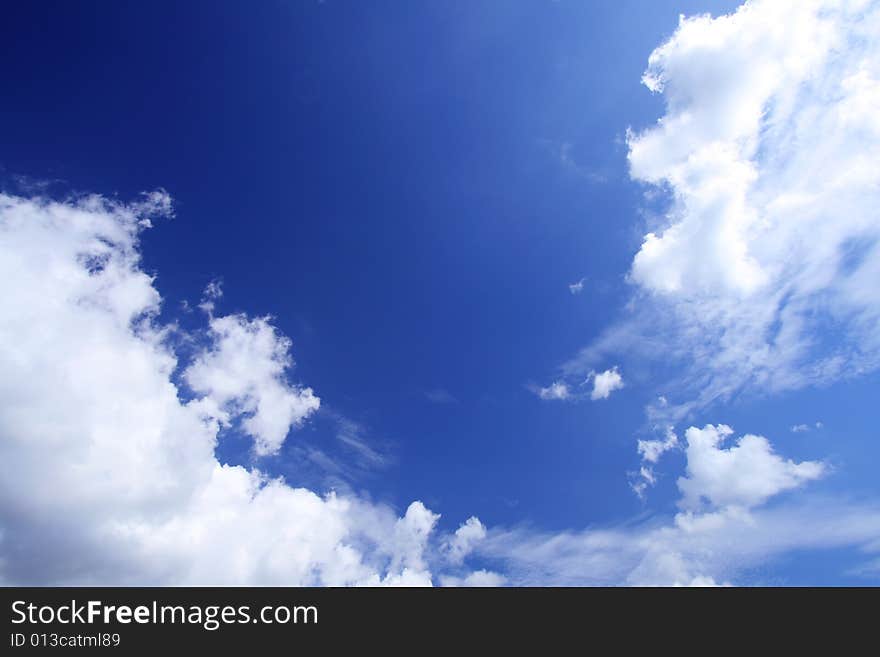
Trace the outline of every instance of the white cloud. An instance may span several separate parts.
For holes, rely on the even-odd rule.
[[[710,583],[756,585],[777,585],[786,581],[764,575],[779,557],[798,551],[852,548],[856,551],[876,550],[876,537],[880,531],[880,509],[875,505],[855,505],[813,497],[800,504],[777,505],[748,511],[732,508],[703,513],[682,512],[670,519],[656,517],[615,527],[555,533],[526,529],[492,530],[477,552],[497,562],[509,584],[538,586],[559,585],[698,585]],[[852,557],[856,562],[864,558],[857,554]]]
[[[223,297],[222,281],[218,279],[214,279],[209,282],[203,293],[203,297],[198,307],[210,315],[214,312],[216,302]]]
[[[805,424],[798,424],[792,426],[790,430],[794,433],[801,433],[810,431],[810,426]]]
[[[632,264],[631,280],[653,295],[657,308],[642,319],[655,335],[664,323],[674,347],[660,347],[661,357],[688,353],[696,367],[690,378],[702,405],[748,384],[766,392],[857,375],[880,364],[880,338],[874,328],[880,318],[880,293],[873,282],[880,278],[880,182],[880,119],[875,102],[880,94],[880,6],[862,2],[757,0],[728,16],[684,18],[673,36],[651,54],[644,84],[666,98],[666,113],[654,127],[628,137],[631,174],[635,179],[670,189],[672,204],[664,223],[648,233]],[[836,322],[843,337],[823,340],[823,327]]]
[[[205,398],[183,403],[172,378],[179,365],[172,338],[175,330],[156,319],[161,300],[151,278],[140,270],[137,240],[142,221],[132,209],[92,197],[75,202],[55,203],[0,195],[0,372],[0,524],[0,581],[9,584],[153,584],[424,585],[436,581],[454,585],[629,583],[697,584],[734,581],[747,568],[790,550],[847,546],[869,547],[880,531],[880,510],[825,502],[778,508],[757,507],[770,496],[820,475],[820,464],[785,461],[760,437],[746,437],[728,450],[720,445],[721,426],[688,430],[688,474],[682,487],[687,509],[671,520],[610,529],[544,534],[526,530],[489,529],[471,518],[451,536],[437,536],[438,515],[415,501],[401,518],[390,508],[352,495],[318,494],[246,467],[219,463],[214,453],[220,420]],[[234,315],[231,332],[254,331],[276,349],[254,348],[251,336],[238,336],[257,354],[277,353],[278,332]],[[503,571],[470,570],[451,562],[486,557]],[[250,411],[234,404],[224,411],[231,423]],[[707,498],[710,509],[689,509],[693,497]],[[208,335],[215,350],[223,351],[216,336]]]
[[[699,509],[707,502],[714,507],[733,506],[747,508],[757,506],[778,493],[798,487],[825,474],[827,468],[822,462],[808,461],[798,463],[784,459],[775,453],[765,437],[748,434],[740,438],[734,446],[725,449],[721,445],[734,431],[726,425],[707,425],[701,429],[691,426],[686,432],[687,473],[677,481],[683,495],[681,506],[687,509]]]
[[[616,390],[624,387],[624,382],[616,366],[600,373],[592,372],[582,386],[592,382],[592,388],[590,394],[592,400],[606,399]],[[564,381],[558,380],[545,387],[529,386],[530,390],[543,400],[578,400],[586,398],[586,394],[572,390],[571,386]]]
[[[569,290],[572,295],[580,294],[584,288],[585,279],[581,277],[581,279],[574,283],[568,285]]]
[[[474,587],[496,587],[503,586],[506,581],[505,577],[495,572],[480,569],[473,572],[464,577],[446,576],[441,576],[441,583],[443,586]]]
[[[414,501],[408,508],[404,516],[396,521],[394,532],[394,540],[396,548],[391,567],[392,571],[397,571],[413,573],[426,573],[422,576],[428,586],[431,582],[430,576],[427,572],[427,565],[424,559],[424,553],[429,539],[440,516],[430,511],[420,501]]]
[[[181,329],[158,322],[161,298],[150,277],[141,270],[137,239],[151,213],[169,207],[161,195],[127,206],[94,196],[63,202],[0,195],[0,446],[0,581],[9,584],[270,584],[274,585],[431,584],[431,556],[443,542],[435,537],[437,516],[416,501],[401,519],[391,508],[350,495],[318,494],[246,467],[219,463],[214,452],[221,423],[239,423],[264,453],[275,449],[294,425],[317,407],[316,396],[287,382],[291,344],[266,321],[238,315],[210,318],[209,334],[186,336],[184,342],[208,340],[182,377],[205,395],[185,403],[174,381],[180,364],[174,346]]]
[[[128,206],[93,197],[62,203],[0,195],[0,521],[0,580],[10,583],[181,584],[429,584],[437,515],[416,501],[400,519],[390,508],[352,496],[320,495],[246,467],[220,464],[213,453],[221,425],[237,425],[254,437],[257,453],[271,454],[320,403],[311,391],[288,383],[290,343],[264,318],[210,317],[209,343],[185,369],[184,378],[202,397],[184,404],[174,382],[179,360],[169,338],[177,329],[157,321],[162,298],[140,266],[137,237],[155,214],[171,212],[170,197],[160,190]],[[698,399],[662,408],[664,414],[677,417],[747,386],[767,392],[862,374],[880,365],[880,222],[876,208],[880,206],[880,8],[876,3],[764,0],[726,17],[685,19],[671,39],[652,54],[644,83],[667,99],[666,113],[655,127],[628,136],[632,177],[670,190],[671,207],[662,225],[652,226],[632,264],[630,278],[639,288],[637,320],[611,330],[581,356],[588,369],[597,358],[636,349],[694,364],[685,380]],[[494,557],[505,564],[509,583],[713,583],[733,581],[743,571],[790,550],[852,546],[868,549],[880,531],[880,509],[830,501],[764,506],[772,497],[822,476],[828,468],[818,461],[793,462],[776,454],[765,437],[749,435],[724,448],[731,431],[723,425],[687,429],[687,474],[679,480],[683,511],[673,518],[618,528],[547,534],[526,530],[489,530],[476,542],[456,535],[440,545],[462,541],[462,553]],[[616,367],[594,377],[592,398],[606,398],[622,381]],[[495,573],[480,571],[438,578],[453,583],[500,581]],[[567,399],[568,384],[557,382],[537,392],[543,399]],[[665,440],[639,448],[647,464],[659,460]],[[250,350],[254,362],[236,363],[237,349]],[[642,481],[654,482],[654,471],[643,465]],[[823,330],[830,322],[837,328],[832,340]]]
[[[679,446],[678,438],[672,427],[667,427],[665,439],[659,440],[638,440],[637,450],[643,461],[634,482],[631,482],[631,488],[642,499],[648,487],[656,484],[656,475],[653,467],[659,460],[664,453]]]
[[[467,521],[458,528],[446,545],[446,551],[448,559],[454,564],[458,564],[462,563],[465,557],[473,550],[474,546],[486,537],[487,531],[485,527],[477,517],[470,517]]]
[[[203,409],[212,414],[223,424],[229,424],[231,416],[242,416],[241,428],[255,440],[255,452],[259,455],[274,454],[279,450],[291,427],[298,425],[319,407],[320,402],[311,389],[291,385],[286,382],[285,373],[292,365],[290,354],[290,341],[277,333],[266,318],[249,319],[242,314],[211,318],[209,323],[212,346],[200,353],[183,373],[184,380],[196,392],[202,395]]]
[[[654,126],[627,135],[631,176],[668,200],[668,209],[651,224],[628,273],[635,292],[626,316],[562,367],[565,376],[583,375],[608,358],[637,359],[642,370],[675,374],[663,383],[670,404],[654,404],[647,410],[652,424],[674,424],[741,391],[765,394],[859,376],[880,366],[880,287],[880,213],[880,113],[871,110],[880,88],[880,4],[831,0],[755,0],[729,16],[683,18],[673,36],[651,53],[644,82],[654,92],[663,95],[667,109]]]
[[[880,509],[875,505],[860,506],[822,498],[771,505],[769,499],[821,476],[827,468],[819,462],[794,463],[777,455],[764,437],[747,435],[726,450],[720,443],[733,432],[724,425],[687,428],[687,476],[679,479],[682,511],[671,518],[655,517],[611,528],[553,533],[522,529],[490,529],[486,538],[474,547],[477,555],[501,562],[507,581],[514,585],[712,585],[734,583],[760,584],[753,571],[756,566],[766,569],[775,557],[796,550],[854,547],[866,552],[878,551],[877,535],[880,530]]]
[[[535,389],[535,393],[543,400],[565,400],[571,398],[572,394],[570,389],[566,383],[557,381],[546,387],[540,387]]]
[[[666,433],[666,437],[662,440],[639,440],[637,446],[638,452],[643,459],[650,463],[656,463],[665,451],[675,448],[678,444],[678,439],[672,428],[668,427]]]
[[[623,388],[624,384],[622,377],[619,373],[616,366],[611,369],[593,375],[593,388],[591,394],[591,400],[607,399],[613,391]]]
[[[664,395],[645,409],[653,426],[675,425],[741,392],[762,395],[859,376],[880,367],[880,287],[880,167],[880,114],[875,110],[880,93],[880,4],[855,0],[753,0],[727,16],[682,18],[676,32],[650,55],[643,83],[665,99],[665,113],[652,127],[628,133],[630,174],[669,204],[660,217],[652,219],[628,274],[635,291],[624,316],[562,367],[565,377],[582,376],[610,358],[636,361],[645,378],[661,376]],[[640,495],[656,476],[650,465],[644,465],[633,486]]]
[[[173,202],[171,197],[166,190],[160,188],[149,192],[140,193],[141,198],[128,206],[129,210],[138,217],[138,222],[141,228],[147,228],[152,227],[151,218],[157,216],[165,218],[170,218],[174,216]]]

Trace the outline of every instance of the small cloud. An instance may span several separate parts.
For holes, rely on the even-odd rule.
[[[571,294],[574,295],[580,294],[583,291],[585,279],[581,278],[580,280],[574,283],[569,284],[568,287]]]
[[[445,548],[446,556],[452,563],[459,564],[463,562],[465,557],[473,551],[475,545],[482,541],[487,535],[487,529],[477,517],[472,516],[456,530],[453,536],[446,541]]]
[[[430,390],[424,393],[427,400],[435,404],[456,404],[460,401],[448,391],[441,388]]]
[[[592,375],[593,383],[593,388],[591,395],[591,400],[607,399],[613,391],[624,387],[624,382],[616,366],[601,373]]]
[[[656,463],[662,454],[678,445],[678,439],[672,428],[672,427],[667,428],[666,437],[664,440],[639,440],[637,444],[637,450],[642,459],[651,463]]]
[[[565,400],[571,398],[571,392],[567,384],[557,381],[546,387],[542,387],[534,388],[533,390],[541,399],[548,400]]]
[[[368,441],[366,437],[366,431],[363,426],[337,413],[330,415],[335,419],[337,426],[336,438],[357,455],[360,466],[366,469],[373,469],[382,468],[388,465],[388,457],[374,448]]]
[[[579,162],[575,154],[576,146],[571,142],[545,138],[537,138],[536,143],[550,158],[560,165],[561,170],[565,172],[594,184],[601,184],[607,182],[607,177],[603,171]]]
[[[816,421],[813,426],[804,423],[793,425],[790,429],[792,433],[802,433],[811,431],[814,427],[817,430],[823,429],[824,425],[821,421]]]
[[[210,315],[215,310],[215,302],[223,296],[222,283],[221,279],[212,279],[204,289],[202,299],[198,306],[201,310]]]
[[[564,142],[560,144],[558,153],[560,161],[564,168],[594,183],[601,183],[606,182],[606,177],[598,172],[587,168],[578,163],[572,153],[573,148],[573,144],[569,142]]]
[[[642,464],[638,473],[635,477],[635,481],[629,483],[632,489],[640,499],[644,499],[647,488],[655,485],[657,480],[653,467],[664,453],[679,446],[678,438],[671,426],[666,429],[666,437],[662,440],[638,440],[637,450],[642,459]]]
[[[706,503],[715,508],[730,508],[749,509],[760,505],[770,498],[782,492],[797,488],[810,481],[818,479],[828,473],[828,465],[818,461],[805,461],[798,463],[778,455],[764,436],[745,434],[729,447],[724,445],[733,434],[733,429],[726,425],[705,425],[702,429],[692,426],[685,431],[687,464],[686,475],[678,479],[678,486],[683,496],[679,504],[684,510],[696,510],[705,507]]]
[[[157,217],[174,218],[173,199],[166,190],[160,188],[152,191],[141,193],[141,200],[132,204],[131,209],[140,217],[139,222],[140,225],[147,228],[151,227],[150,217]]]
[[[646,491],[650,484],[648,482],[645,478],[643,474],[640,474],[641,479],[637,479],[634,481],[630,482],[630,488],[636,495],[640,500],[644,500],[646,495]],[[651,480],[653,481],[653,476]]]

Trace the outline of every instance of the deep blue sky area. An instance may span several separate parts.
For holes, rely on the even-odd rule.
[[[674,479],[660,480],[648,507],[631,492],[626,472],[639,468],[633,440],[645,427],[644,405],[656,390],[639,388],[637,375],[624,393],[596,403],[542,403],[527,386],[552,382],[560,366],[619,316],[628,297],[627,272],[644,233],[644,189],[628,178],[624,132],[651,125],[664,107],[640,82],[650,52],[674,32],[680,14],[729,12],[738,3],[701,1],[327,2],[175,2],[9,3],[1,22],[0,174],[6,186],[17,177],[127,200],[161,186],[176,200],[176,218],[161,221],[143,236],[144,268],[156,274],[167,318],[192,327],[205,323],[199,313],[181,313],[181,301],[196,305],[210,280],[220,278],[225,292],[218,311],[268,315],[293,342],[294,379],[312,387],[322,400],[323,412],[289,437],[282,454],[259,465],[297,485],[328,486],[332,478],[299,452],[308,445],[343,461],[357,459],[334,437],[339,416],[360,424],[363,439],[387,456],[385,467],[350,467],[344,484],[400,508],[420,498],[452,529],[473,513],[489,526],[526,524],[548,530],[586,527],[676,508]],[[794,459],[828,456],[839,467],[856,469],[849,492],[871,476],[857,456],[864,428],[847,426],[846,400],[868,400],[875,378],[777,400],[772,420],[760,400],[748,400],[706,420],[780,438],[779,447]],[[837,451],[815,443],[819,434],[791,435],[789,425],[822,419],[828,432],[846,430],[853,439]],[[246,441],[231,435],[223,445],[228,460],[248,459]],[[799,567],[782,566],[784,582],[797,582]],[[567,286],[584,278],[584,292],[573,296]]]

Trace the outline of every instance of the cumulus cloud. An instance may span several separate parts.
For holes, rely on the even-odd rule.
[[[254,450],[259,456],[277,453],[291,428],[298,425],[319,407],[320,402],[311,389],[292,385],[286,382],[285,373],[292,365],[290,340],[278,334],[266,318],[249,319],[242,314],[210,318],[211,346],[199,353],[183,374],[184,381],[196,392],[202,395],[202,409],[208,409],[223,424],[228,425],[234,416],[242,416],[241,429],[255,440]]]
[[[628,274],[634,291],[630,312],[562,368],[567,377],[586,373],[607,358],[638,358],[641,367],[674,372],[663,388],[671,403],[649,407],[649,419],[656,424],[678,423],[694,412],[742,391],[765,394],[859,376],[880,366],[880,287],[880,213],[880,114],[875,110],[880,87],[880,6],[872,2],[825,0],[753,0],[728,15],[683,17],[673,35],[650,55],[643,83],[665,100],[665,111],[655,125],[628,133],[630,175],[668,205],[654,213]]]
[[[823,462],[785,460],[763,436],[747,435],[727,446],[732,430],[721,424],[687,428],[680,514],[625,527],[556,533],[488,528],[471,518],[451,536],[437,538],[438,515],[415,501],[400,518],[391,508],[350,495],[318,494],[247,466],[219,463],[214,451],[220,430],[234,426],[253,438],[255,454],[270,457],[320,405],[312,389],[290,382],[291,344],[266,317],[214,316],[221,289],[208,287],[202,305],[209,323],[192,360],[183,363],[173,344],[178,327],[158,321],[162,298],[140,263],[138,236],[157,216],[172,214],[171,197],[160,189],[126,205],[91,196],[64,201],[0,195],[0,521],[0,582],[14,584],[429,584],[436,579],[447,584],[710,584],[730,582],[746,569],[788,550],[853,546],[876,550],[880,509],[830,501],[772,506],[770,500],[826,474]],[[880,204],[880,9],[875,2],[751,1],[730,16],[688,18],[650,57],[644,83],[667,102],[658,124],[627,136],[632,178],[670,192],[670,210],[646,234],[628,275],[638,291],[636,320],[605,333],[564,376],[583,375],[609,354],[635,349],[692,363],[684,379],[699,396],[686,404],[661,404],[663,414],[676,417],[747,386],[766,392],[861,374],[880,365],[880,223],[876,209]],[[654,483],[653,463],[679,443],[671,431],[664,440],[639,441],[642,483]],[[624,383],[616,367],[593,376],[592,399],[604,399]],[[496,559],[505,574],[460,567],[472,555]],[[543,399],[569,399],[573,392],[559,380],[535,392]],[[434,574],[437,552],[462,572]],[[835,325],[834,340],[823,337],[828,324]]]
[[[425,585],[437,582],[452,585],[735,582],[743,569],[792,549],[871,545],[880,530],[880,510],[829,503],[776,508],[764,505],[770,497],[820,476],[825,467],[815,462],[794,463],[776,454],[763,437],[747,436],[730,448],[721,444],[731,433],[721,425],[687,430],[688,473],[681,482],[683,510],[669,522],[549,534],[523,529],[488,528],[471,517],[452,535],[437,535],[438,514],[414,501],[401,518],[393,509],[353,495],[319,494],[247,466],[219,463],[214,451],[223,422],[236,423],[258,411],[249,403],[222,403],[224,387],[187,400],[173,382],[182,365],[173,347],[176,328],[159,322],[160,296],[150,276],[141,271],[137,239],[144,225],[136,210],[94,196],[63,202],[0,195],[0,372],[0,546],[0,581],[7,584],[106,584]],[[213,354],[224,352],[223,337],[229,332],[258,358],[274,355],[258,377],[245,370],[243,377],[263,382],[270,374],[278,376],[290,347],[270,325],[231,315],[230,328],[188,337],[207,341],[192,361],[209,363],[212,377],[237,370],[235,366],[213,368]],[[473,559],[492,559],[493,570],[467,568]],[[653,457],[661,448],[645,447],[644,455]]]
[[[874,282],[880,275],[880,168],[880,115],[876,111],[880,87],[880,6],[863,2],[761,0],[748,2],[730,16],[683,18],[674,35],[651,54],[643,83],[666,99],[666,113],[655,126],[628,138],[631,173],[635,179],[671,190],[672,204],[664,223],[648,234],[632,263],[631,279],[665,306],[668,316],[703,377],[704,399],[717,398],[749,383],[764,390],[783,389],[857,374],[876,367],[880,359],[880,339],[874,329],[880,316],[880,295]],[[822,339],[829,321],[842,328],[833,341]]]
[[[880,141],[880,4],[855,0],[751,0],[729,15],[682,17],[674,34],[651,53],[642,83],[665,100],[665,112],[653,126],[627,132],[630,177],[646,185],[648,195],[665,204],[649,210],[647,231],[627,273],[634,290],[625,315],[561,367],[565,377],[583,376],[608,359],[633,360],[644,373],[662,377],[663,396],[645,408],[651,426],[680,424],[739,393],[765,395],[864,375],[880,366],[880,290],[875,282],[880,279]],[[632,488],[641,494],[656,476],[650,462],[644,462]]]
[[[474,546],[485,538],[487,534],[486,528],[477,517],[470,517],[467,521],[458,528],[446,545],[446,550],[449,560],[454,563],[460,564],[469,553],[473,550]]]
[[[266,584],[278,585],[431,584],[431,557],[443,542],[436,534],[437,515],[415,501],[401,519],[391,508],[349,495],[319,494],[246,466],[220,463],[214,454],[219,430],[232,425],[253,436],[257,452],[267,454],[277,450],[289,432],[319,406],[311,390],[288,383],[291,344],[264,318],[210,316],[207,333],[184,336],[202,346],[189,363],[181,363],[173,345],[180,342],[180,328],[159,322],[161,298],[152,278],[141,270],[138,239],[151,217],[170,208],[170,200],[162,192],[125,206],[93,195],[65,201],[0,195],[0,372],[0,565],[0,581],[9,584]],[[175,383],[177,371],[197,396],[186,395]]]
[[[445,576],[440,577],[442,586],[473,587],[496,587],[503,586],[506,582],[506,578],[501,574],[483,569],[472,572],[465,577]]]
[[[796,463],[775,453],[766,437],[745,435],[729,448],[722,443],[734,433],[726,425],[687,428],[687,475],[679,480],[681,511],[672,517],[655,517],[614,527],[552,533],[522,528],[489,530],[487,537],[474,547],[477,555],[501,562],[507,582],[516,585],[713,585],[733,583],[762,583],[748,572],[756,566],[766,567],[775,557],[794,550],[855,547],[867,552],[877,552],[876,534],[880,529],[880,508],[875,505],[854,505],[830,499],[786,500],[772,504],[771,499],[823,475],[827,469],[821,462],[807,461]]]
[[[624,382],[616,366],[611,369],[593,375],[593,386],[591,396],[591,400],[607,399],[610,395],[614,391],[624,387]]]
[[[599,373],[591,372],[586,380],[582,382],[581,387],[593,383],[589,395],[590,399],[594,400],[607,399],[614,391],[624,387],[623,379],[616,366],[612,368]],[[581,400],[586,398],[587,393],[578,388],[574,388],[568,383],[562,380],[556,380],[548,386],[542,387],[531,385],[527,387],[542,400]]]
[[[699,509],[706,503],[716,507],[734,506],[750,508],[761,504],[774,495],[800,486],[825,474],[827,468],[822,462],[808,461],[798,463],[784,459],[775,453],[766,437],[749,434],[741,437],[733,447],[725,448],[721,445],[734,431],[726,425],[707,425],[702,428],[690,427],[686,432],[687,473],[677,481],[682,494],[681,507],[688,509]]]

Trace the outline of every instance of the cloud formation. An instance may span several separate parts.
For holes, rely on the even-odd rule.
[[[876,110],[880,90],[880,6],[865,2],[756,0],[727,16],[683,18],[673,36],[651,54],[643,81],[651,91],[663,94],[667,111],[654,127],[628,136],[631,177],[669,190],[672,202],[664,223],[648,233],[632,264],[630,278],[662,307],[666,322],[695,364],[703,402],[722,397],[748,384],[769,392],[850,376],[875,368],[880,362],[880,338],[873,328],[880,317],[880,296],[873,282],[880,277],[880,168],[880,115]],[[822,339],[830,322],[842,327],[834,340]]]
[[[9,584],[122,584],[458,585],[626,583],[709,584],[735,581],[745,567],[790,549],[870,545],[880,530],[880,510],[836,504],[768,507],[768,500],[825,474],[825,465],[810,461],[795,463],[775,454],[766,438],[747,435],[728,448],[722,444],[731,431],[722,425],[687,429],[687,471],[680,481],[682,511],[672,519],[624,528],[548,534],[524,529],[487,528],[474,516],[449,535],[437,532],[438,515],[416,500],[401,517],[389,507],[352,495],[320,494],[267,475],[258,468],[218,462],[215,452],[219,432],[227,425],[246,428],[245,421],[260,412],[260,402],[238,400],[246,395],[262,398],[264,386],[278,386],[280,398],[303,394],[287,380],[290,344],[264,319],[210,315],[209,331],[186,338],[205,341],[185,367],[172,346],[181,330],[158,321],[161,296],[140,266],[137,235],[147,224],[141,210],[93,196],[61,202],[0,195],[0,322],[0,474],[0,581]],[[208,381],[190,398],[174,383],[176,370],[187,374],[195,363],[204,369],[193,381]],[[228,362],[229,339],[260,363],[243,366]],[[642,453],[650,463],[677,444],[669,437],[659,445],[645,443]],[[250,384],[241,387],[222,381],[234,372]],[[297,426],[286,409],[278,426]]]
[[[571,398],[572,393],[568,385],[563,382],[557,381],[545,387],[538,387],[534,389],[535,393],[543,400],[565,400]]]
[[[473,550],[474,546],[484,539],[487,533],[486,527],[475,517],[470,517],[465,523],[461,525],[447,543],[446,548],[447,555],[450,561],[456,564],[462,563],[465,557]]]
[[[661,430],[738,393],[767,394],[859,376],[880,366],[880,287],[880,217],[880,115],[876,111],[880,85],[880,6],[872,2],[837,0],[753,0],[729,15],[682,17],[676,32],[650,55],[643,83],[665,100],[665,112],[653,126],[627,134],[630,176],[668,204],[652,218],[627,276],[635,291],[626,315],[561,368],[566,378],[584,375],[607,359],[638,359],[640,366],[667,376],[663,390],[669,403],[649,406],[649,420]]]
[[[254,449],[259,456],[277,453],[291,428],[298,425],[319,407],[320,402],[311,389],[287,384],[284,373],[294,364],[290,355],[291,341],[278,334],[266,318],[249,319],[242,314],[222,317],[211,317],[209,323],[211,345],[199,354],[183,373],[183,378],[192,390],[201,395],[201,408],[206,411],[210,408],[213,416],[224,425],[229,426],[232,417],[242,417],[241,424],[243,431],[255,439]]]
[[[672,427],[667,427],[665,439],[656,440],[637,440],[637,450],[642,460],[639,471],[631,483],[631,488],[640,498],[644,498],[646,490],[656,483],[656,475],[654,471],[654,466],[660,459],[663,454],[679,446],[678,438]]]
[[[691,426],[685,433],[686,439],[687,471],[685,476],[678,479],[678,486],[683,495],[680,505],[686,509],[698,509],[708,504],[714,507],[732,507],[751,508],[761,504],[778,493],[798,487],[825,474],[828,468],[820,462],[808,461],[797,463],[784,459],[775,453],[765,437],[749,434],[740,438],[734,446],[724,449],[721,444],[734,432],[728,425],[707,425],[701,429]]]
[[[880,506],[867,504],[854,504],[819,498],[810,498],[803,502],[791,501],[747,511],[734,507],[699,513],[682,511],[671,518],[654,516],[633,524],[564,532],[543,532],[527,528],[493,529],[476,551],[484,558],[492,560],[511,585],[553,586],[632,585],[688,586],[733,584],[770,585],[783,583],[778,578],[768,579],[766,572],[776,559],[794,551],[833,549],[852,549],[867,570],[876,560],[877,536],[880,531]]]
[[[590,395],[592,400],[607,399],[614,391],[624,387],[623,379],[619,372],[617,366],[593,375],[593,387]]]
[[[291,343],[264,317],[214,316],[219,287],[206,292],[207,331],[189,338],[200,345],[187,363],[173,347],[180,328],[160,321],[161,295],[140,265],[138,236],[157,216],[171,212],[171,198],[160,189],[126,205],[91,196],[63,201],[0,195],[0,499],[0,582],[12,584],[451,584],[723,584],[789,550],[853,547],[876,552],[880,508],[831,500],[792,501],[785,495],[829,473],[822,461],[795,462],[777,454],[765,437],[747,434],[731,445],[725,424],[684,430],[686,471],[679,479],[680,513],[617,528],[550,533],[524,529],[487,528],[473,517],[451,536],[438,536],[438,515],[416,501],[400,516],[390,508],[353,495],[321,494],[266,475],[257,467],[219,463],[214,451],[221,431],[234,428],[252,436],[255,456],[271,457],[320,406],[313,390],[291,382]],[[569,399],[572,385],[609,355],[629,352],[682,363],[684,403],[657,404],[652,419],[675,421],[743,388],[769,392],[859,375],[880,365],[880,220],[880,114],[880,9],[875,2],[765,0],[748,3],[730,16],[684,18],[675,34],[651,55],[644,83],[666,99],[666,112],[656,125],[627,137],[632,178],[669,193],[670,208],[658,225],[649,227],[628,274],[637,291],[634,318],[608,332],[552,385],[535,390],[542,399]],[[640,485],[655,482],[654,463],[680,443],[671,429],[664,439],[639,441]],[[592,399],[604,399],[624,384],[616,366],[592,377]],[[492,560],[503,573],[466,567],[473,557]],[[355,431],[341,432],[340,440],[367,455]]]
[[[170,209],[170,198],[159,191],[127,206],[94,195],[63,201],[0,195],[0,372],[0,561],[0,581],[7,584],[270,584],[275,585],[432,584],[431,559],[446,539],[436,533],[437,516],[415,501],[401,519],[391,508],[349,495],[319,494],[266,475],[258,468],[220,463],[214,454],[219,433],[225,427],[236,427],[253,437],[257,455],[276,453],[289,434],[319,406],[313,391],[288,382],[291,343],[264,318],[210,315],[207,333],[183,336],[179,328],[158,321],[162,300],[152,278],[141,270],[137,238],[155,216]],[[189,363],[181,364],[173,346],[182,337],[202,345]],[[177,370],[192,394],[175,384]],[[471,574],[459,566],[461,578]]]
[[[764,436],[745,435],[728,448],[723,444],[734,432],[724,424],[686,429],[686,475],[678,479],[680,512],[671,517],[658,516],[614,527],[552,533],[523,528],[489,530],[487,537],[474,548],[480,556],[495,560],[510,583],[524,585],[716,585],[732,583],[763,583],[748,571],[757,566],[766,567],[775,557],[794,550],[833,548],[856,548],[870,554],[878,551],[876,537],[880,529],[880,508],[875,504],[856,505],[825,498],[792,499],[784,494],[828,473],[827,465],[816,461],[793,462],[777,454]],[[678,443],[671,432],[662,443],[643,446],[645,460],[650,462]]]

